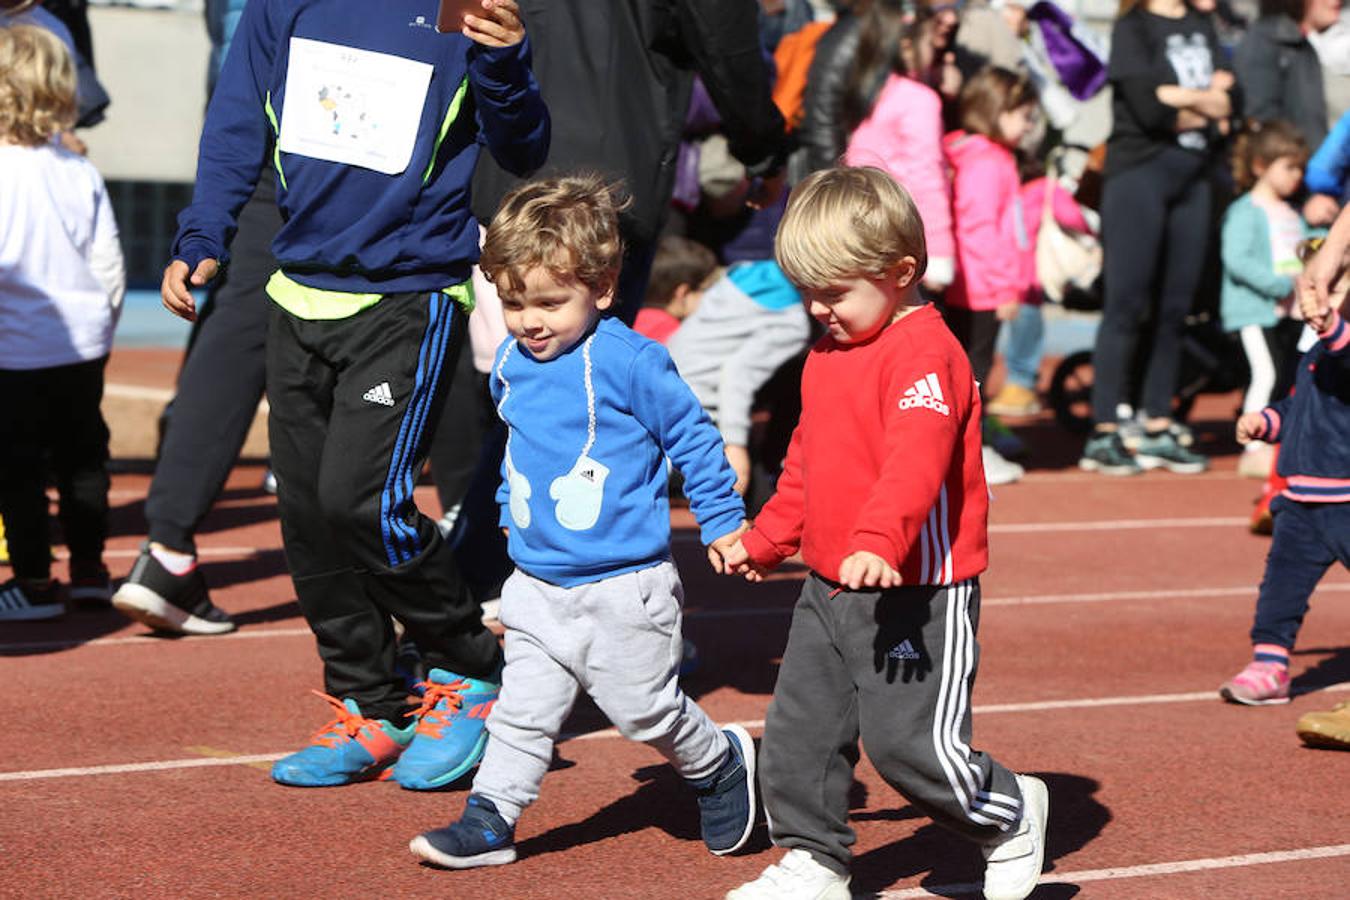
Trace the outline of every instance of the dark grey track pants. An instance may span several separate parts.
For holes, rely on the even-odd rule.
[[[971,727],[970,699],[980,653],[975,634],[980,603],[977,578],[947,586],[914,586],[876,592],[842,590],[813,574],[808,577],[794,612],[787,646],[767,718],[761,757],[761,785],[775,845],[809,851],[819,862],[842,874],[848,871],[855,834],[848,824],[848,796],[859,754],[859,741],[882,778],[932,820],[981,844],[993,844],[1018,823],[1022,797],[1013,774],[985,753],[970,749]]]

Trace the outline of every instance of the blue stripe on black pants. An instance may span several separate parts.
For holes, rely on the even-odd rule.
[[[1305,503],[1278,496],[1271,505],[1274,522],[1274,531],[1258,599],[1251,636],[1253,644],[1275,644],[1292,650],[1315,588],[1331,565],[1337,561],[1350,568],[1350,503]]]
[[[270,312],[267,357],[270,438],[285,548],[300,607],[316,636],[329,694],[356,699],[368,716],[397,718],[404,708],[405,687],[394,671],[395,648],[391,617],[402,622],[430,665],[478,678],[492,674],[501,658],[497,640],[481,623],[479,610],[463,584],[449,548],[430,519],[412,502],[412,488],[422,466],[467,329],[465,312],[442,294],[393,294],[349,319],[323,321],[301,320],[275,305]]]

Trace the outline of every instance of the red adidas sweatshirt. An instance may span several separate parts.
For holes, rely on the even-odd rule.
[[[859,550],[878,554],[901,573],[904,584],[949,584],[978,575],[987,567],[988,494],[981,457],[981,407],[968,358],[933,306],[913,311],[864,344],[843,345],[826,336],[810,352],[802,380],[803,412],[792,439],[776,491],[742,541],[755,564],[770,569],[799,550],[813,571],[835,582],[844,557]]]

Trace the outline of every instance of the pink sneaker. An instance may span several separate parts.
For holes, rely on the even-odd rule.
[[[1253,661],[1220,688],[1219,693],[1227,701],[1247,705],[1262,705],[1281,704],[1289,702],[1290,676],[1287,668],[1276,663]]]

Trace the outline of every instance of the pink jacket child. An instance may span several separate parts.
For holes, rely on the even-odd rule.
[[[912,79],[892,73],[882,88],[868,116],[851,134],[844,157],[845,164],[851,166],[874,166],[887,172],[909,191],[922,217],[929,260],[927,279],[945,285],[952,281],[956,250],[952,227],[952,190],[943,153],[942,99],[933,89]]]
[[[1007,303],[1023,301],[1030,286],[1025,274],[1025,258],[1030,254],[1034,270],[1034,244],[1025,226],[1017,164],[1012,151],[984,136],[959,130],[947,134],[942,143],[953,172],[953,213],[957,263],[956,277],[944,296],[949,305],[979,312],[993,310]]]

